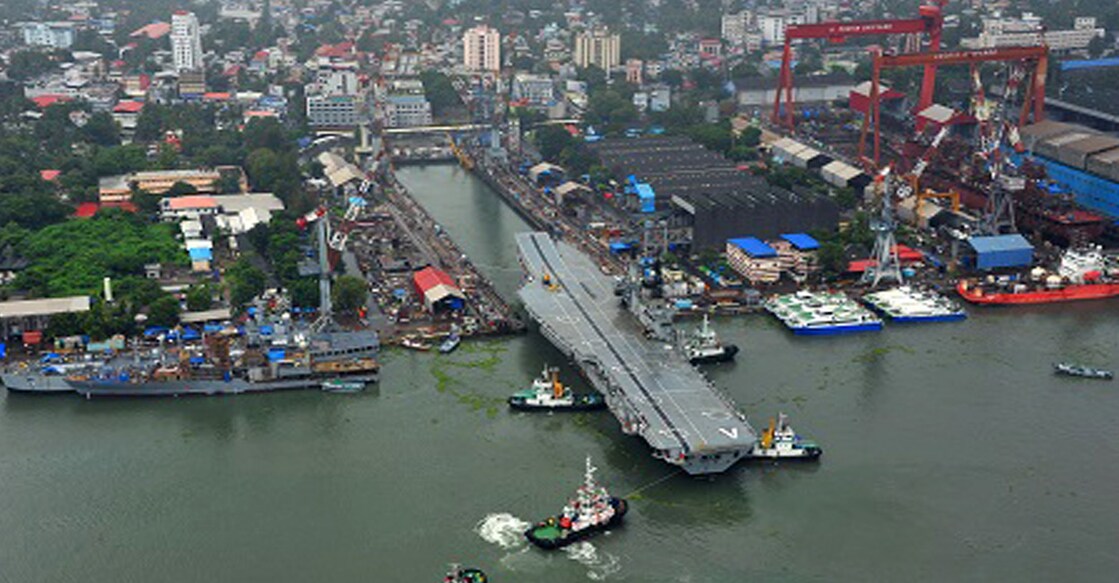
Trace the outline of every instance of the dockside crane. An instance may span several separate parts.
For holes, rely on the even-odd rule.
[[[895,235],[896,223],[893,212],[894,197],[897,193],[891,190],[891,166],[886,166],[874,177],[876,201],[880,206],[879,218],[871,220],[870,228],[876,237],[872,256],[874,263],[863,272],[863,282],[875,288],[883,281],[903,282]]]
[[[337,230],[331,232],[327,207],[321,206],[296,219],[296,226],[302,230],[314,225],[319,268],[320,303],[318,316],[311,326],[312,331],[321,332],[335,326],[333,315],[331,292],[331,275],[346,247],[351,229],[367,203],[363,196],[350,196],[347,209]],[[366,194],[371,187],[370,181],[363,181],[359,190],[362,195]]]
[[[843,43],[850,37],[875,36],[898,34],[927,34],[929,40],[928,53],[937,53],[940,49],[943,25],[943,8],[949,0],[932,0],[932,4],[921,4],[917,18],[907,19],[893,19],[790,25],[786,27],[784,49],[772,116],[773,124],[784,125],[791,130],[795,128],[794,115],[795,108],[792,63],[792,45],[795,40],[825,39],[832,43]],[[932,104],[935,85],[936,63],[926,64],[919,99],[919,107],[922,109]]]

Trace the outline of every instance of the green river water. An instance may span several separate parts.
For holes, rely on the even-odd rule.
[[[1049,365],[1060,358],[1113,367],[1119,365],[1119,302],[1016,309],[974,310],[964,323],[888,327],[882,333],[830,338],[795,338],[764,314],[715,322],[722,336],[744,348],[736,363],[709,367],[709,374],[759,425],[784,410],[799,431],[819,441],[826,451],[819,465],[740,465],[723,475],[701,479],[673,473],[636,438],[623,435],[610,414],[536,415],[509,413],[503,399],[560,356],[538,333],[496,341],[468,342],[451,357],[387,350],[380,386],[357,395],[298,393],[216,398],[87,402],[75,397],[0,396],[0,582],[132,582],[263,581],[438,582],[450,561],[482,567],[495,582],[652,581],[1113,581],[1119,571],[1119,385],[1053,377]],[[512,235],[526,225],[485,186],[452,165],[400,169],[400,178],[509,298],[520,278]],[[632,499],[624,527],[551,555],[526,546],[519,532],[526,522],[555,512],[577,485],[588,453],[612,492]],[[585,389],[571,367],[563,368],[567,381]]]

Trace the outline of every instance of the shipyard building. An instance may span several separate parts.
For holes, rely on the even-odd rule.
[[[673,137],[653,137],[638,139],[606,140],[593,146],[602,163],[616,175],[626,177],[626,190],[635,202],[633,206],[642,213],[661,213],[678,241],[688,242],[693,249],[707,248],[722,249],[728,239],[747,233],[767,239],[786,233],[835,228],[839,217],[839,208],[830,198],[799,187],[790,190],[768,184],[764,179],[745,172],[723,157],[685,138]]]

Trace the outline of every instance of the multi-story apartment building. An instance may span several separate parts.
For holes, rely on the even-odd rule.
[[[597,28],[593,30],[580,33],[576,36],[573,54],[574,64],[579,67],[595,66],[604,70],[608,71],[621,64],[620,51],[620,35],[612,34],[605,28]]]
[[[199,22],[195,14],[191,12],[181,10],[173,13],[172,18],[170,35],[174,68],[178,71],[189,71],[202,69],[202,57],[201,36]]]
[[[467,70],[477,72],[495,72],[501,69],[501,37],[498,31],[487,26],[481,25],[465,31],[463,38],[463,64]]]

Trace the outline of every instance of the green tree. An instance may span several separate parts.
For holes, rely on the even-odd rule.
[[[213,289],[208,283],[191,285],[186,292],[186,305],[188,310],[193,311],[204,311],[210,309],[213,303]]]
[[[817,257],[820,267],[825,274],[829,276],[837,276],[846,271],[847,263],[843,245],[837,241],[823,241],[817,252]]]
[[[226,271],[226,279],[229,284],[231,303],[238,308],[250,302],[264,291],[266,281],[265,274],[246,257],[242,257]]]
[[[194,194],[198,191],[195,187],[188,183],[180,181],[176,181],[165,194],[165,196],[171,198]]]
[[[120,137],[118,128],[111,115],[105,112],[99,112],[92,115],[82,130],[87,140],[99,146],[116,146],[120,144]]]
[[[57,68],[57,64],[48,53],[34,50],[15,51],[10,57],[7,72],[8,77],[15,80],[22,81],[51,72]]]
[[[178,301],[171,294],[165,294],[151,303],[148,307],[148,325],[157,326],[173,327],[179,323],[180,313],[180,306]]]
[[[332,300],[335,309],[340,312],[354,312],[359,308],[364,305],[367,297],[367,289],[366,282],[361,278],[351,275],[341,275],[335,282],[331,290]]]

